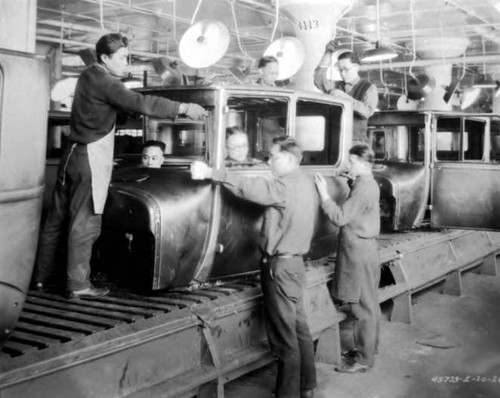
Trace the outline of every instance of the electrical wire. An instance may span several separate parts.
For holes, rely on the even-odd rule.
[[[380,41],[380,4],[379,0],[377,0],[376,5],[376,15],[377,25],[376,23],[377,29],[377,43],[381,42]]]
[[[100,19],[100,23],[101,27],[105,33],[107,31],[104,25],[104,9],[103,0],[99,0]]]
[[[462,55],[462,73],[459,80],[460,81],[464,78],[466,71],[466,56],[465,51]]]
[[[416,60],[416,40],[415,27],[415,23],[414,18],[415,20],[414,11],[414,4],[415,0],[410,0],[410,6],[411,24],[412,38],[413,52],[413,56],[411,64],[410,63],[409,73],[411,77],[415,79],[415,77],[413,73],[413,67]]]
[[[270,42],[272,43],[274,40],[275,33],[278,25],[279,19],[279,0],[275,0],[275,21],[271,37]]]
[[[384,96],[387,97],[389,90],[387,84],[386,85],[383,75],[382,64],[381,60],[379,63],[380,69],[380,80],[384,88]]]
[[[203,0],[198,0],[198,2],[193,15],[190,23],[191,25],[193,24],[198,12],[200,7]]]
[[[172,11],[173,17],[173,38],[177,46],[178,46],[177,32],[177,28],[176,19],[177,21],[176,12],[176,0],[173,0],[173,7]]]
[[[408,97],[407,80],[406,69],[403,69],[404,81],[404,94],[406,97],[406,98],[408,102]]]
[[[241,52],[248,58],[252,61],[252,63],[251,67],[253,67],[255,60],[245,51],[243,47],[240,39],[240,35],[234,5],[234,0],[231,0],[230,2],[233,19],[233,20],[235,27],[236,36],[238,45]]]

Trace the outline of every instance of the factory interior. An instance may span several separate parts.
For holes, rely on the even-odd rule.
[[[0,0],[0,398],[189,398],[500,398],[500,144],[500,0]],[[268,214],[263,204],[236,198],[216,176],[219,172],[244,178],[268,178],[273,155],[272,129],[295,138],[303,148],[300,170],[317,180],[309,251],[297,253],[306,262],[302,301],[314,346],[317,384],[288,395],[279,391],[283,362],[272,346],[262,273],[258,273],[269,254],[259,246]],[[52,260],[57,288],[36,281],[44,221],[51,217],[57,190],[64,185],[71,153],[91,143],[74,141],[78,116],[73,105],[89,94],[82,75],[102,64],[95,45],[103,35],[117,32],[128,39],[125,74],[109,74],[125,90],[146,97],[163,97],[178,105],[173,115],[160,117],[104,97],[79,111],[94,122],[96,109],[103,105],[117,108],[106,134],[114,140],[111,163],[96,239],[90,243],[88,285],[96,297],[77,296],[81,288],[65,288],[64,258],[73,256],[69,242]],[[364,121],[374,175],[380,194],[380,233],[374,235],[380,260],[377,298],[381,316],[374,363],[354,371],[341,371],[358,344],[349,332],[353,324],[344,301],[333,298],[344,227],[328,221],[317,179],[319,174],[331,192],[354,181],[343,181],[356,139],[357,102],[343,89],[349,84],[339,63],[351,52],[358,64],[359,78],[376,91],[379,100]],[[243,165],[229,161],[229,126],[241,127],[250,151]],[[163,145],[159,170],[145,167],[143,145],[150,140]],[[263,57],[269,57],[280,67],[272,84],[265,83]],[[328,91],[317,85],[316,72],[321,69],[336,88]],[[212,172],[197,182],[192,170],[201,161]],[[70,227],[65,224],[57,239],[71,239]],[[343,201],[330,194],[341,209]]]

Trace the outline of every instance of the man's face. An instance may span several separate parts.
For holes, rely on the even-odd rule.
[[[270,62],[272,63],[268,63],[265,67],[261,68],[259,68],[259,72],[261,76],[262,82],[266,85],[272,86],[277,78],[279,73],[279,66],[277,62]]]
[[[354,81],[358,78],[359,74],[358,76],[359,65],[355,63],[352,63],[351,60],[346,58],[347,59],[342,59],[338,61],[336,65],[341,75],[344,82],[346,83],[350,83]]]
[[[121,77],[125,75],[126,69],[128,64],[128,60],[129,50],[125,47],[121,47],[114,53],[109,56],[105,54],[101,55],[101,59],[104,64],[109,71],[114,75],[118,77]]]
[[[229,136],[226,141],[226,149],[228,158],[235,161],[240,162],[244,162],[248,155],[249,148],[247,135],[242,133],[236,133]]]
[[[356,177],[360,175],[365,171],[366,167],[365,163],[356,155],[350,154],[349,157],[349,170],[350,174],[354,177]]]
[[[163,157],[163,152],[159,147],[155,146],[144,147],[142,154],[142,166],[150,168],[160,168],[163,163],[164,158]]]
[[[274,145],[271,149],[269,162],[271,169],[272,174],[277,177],[281,177],[287,174],[297,168],[297,163],[295,159],[294,155],[288,152],[280,151],[280,145]]]

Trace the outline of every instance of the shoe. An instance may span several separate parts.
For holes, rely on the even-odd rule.
[[[101,297],[107,295],[110,291],[109,289],[105,287],[99,288],[91,285],[87,288],[75,291],[71,291],[69,295],[70,298],[90,298]]]
[[[335,371],[342,373],[364,373],[370,370],[371,368],[370,366],[362,364],[353,360],[349,360],[351,361],[345,361],[339,366],[335,368]]]
[[[357,352],[357,350],[355,349],[347,351],[341,353],[342,357],[347,358],[354,358],[356,356]]]
[[[301,390],[301,394],[300,397],[303,398],[313,398],[314,396],[314,391],[313,389],[309,389],[307,390]]]

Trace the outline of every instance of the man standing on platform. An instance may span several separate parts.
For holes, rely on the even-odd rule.
[[[342,81],[337,82],[327,78],[327,68],[331,66],[332,55],[335,51],[335,45],[333,41],[330,41],[325,48],[325,52],[319,64],[314,73],[314,82],[316,87],[325,93],[352,100],[353,104],[354,117],[353,122],[353,144],[370,144],[367,134],[367,120],[374,113],[378,103],[378,94],[376,86],[366,80],[360,78],[359,73],[360,63],[355,53],[347,50],[339,54],[336,66],[342,78]]]

